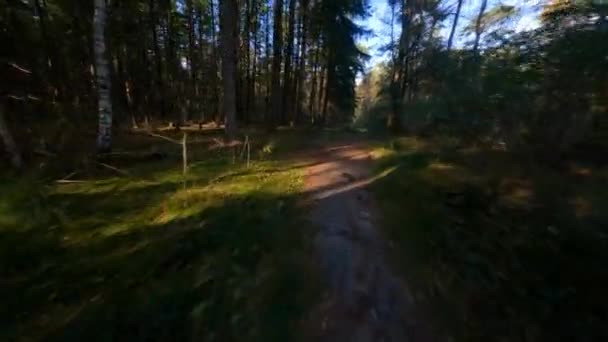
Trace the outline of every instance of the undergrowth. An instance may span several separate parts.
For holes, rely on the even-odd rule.
[[[561,167],[549,166],[533,158],[526,158],[519,152],[500,151],[463,144],[451,138],[424,138],[400,138],[375,151],[379,171],[395,166],[397,170],[375,183],[375,190],[385,217],[387,232],[396,247],[394,258],[408,280],[412,281],[417,301],[426,304],[437,319],[438,325],[458,341],[531,341],[564,340],[594,341],[608,339],[608,303],[604,292],[608,284],[608,273],[605,266],[608,256],[607,195],[608,169],[579,162],[564,160]]]
[[[77,182],[57,183],[38,175],[5,181],[0,184],[0,290],[2,294],[0,340],[108,341],[112,340],[183,341],[187,340],[230,341],[292,340],[297,333],[299,320],[316,293],[308,256],[308,245],[298,209],[295,204],[302,182],[302,169],[268,155],[261,161],[257,154],[248,169],[240,160],[234,165],[229,154],[198,154],[194,151],[189,173],[184,182],[179,160],[168,159],[119,165],[129,175],[84,177],[79,173]]]

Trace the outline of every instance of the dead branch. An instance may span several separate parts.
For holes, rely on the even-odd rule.
[[[125,176],[129,176],[130,174],[126,171],[102,162],[97,162],[99,165],[114,171],[120,174]]]
[[[24,68],[20,66],[13,62],[9,63],[8,64],[8,65],[14,68],[23,73],[29,74],[33,73],[31,71]]]
[[[58,180],[54,182],[60,184],[70,184],[87,183],[91,181],[83,180]]]
[[[79,173],[79,170],[76,170],[72,172],[62,178],[61,180],[66,181],[64,180],[68,180],[72,177]]]
[[[234,147],[243,145],[243,142],[238,140],[232,140],[227,142],[221,140],[217,138],[212,139],[214,143],[207,148],[210,150]]]
[[[35,149],[33,152],[37,154],[42,155],[48,157],[56,157],[57,155],[58,154],[45,150],[39,149]]]
[[[145,131],[145,134],[150,136],[154,137],[170,142],[174,144],[181,145],[182,143],[183,142],[169,137],[154,133],[150,131]]]

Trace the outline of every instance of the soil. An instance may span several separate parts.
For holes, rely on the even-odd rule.
[[[375,179],[371,174],[372,160],[369,149],[363,144],[354,143],[320,147],[308,153],[305,187],[311,208],[309,218],[318,231],[314,240],[314,248],[326,290],[322,300],[308,316],[305,323],[308,339],[316,341],[354,341],[358,342],[385,341],[434,341],[425,322],[418,319],[414,309],[414,301],[404,280],[394,275],[386,261],[386,252],[389,247],[379,228],[380,222],[378,211],[369,188]]]

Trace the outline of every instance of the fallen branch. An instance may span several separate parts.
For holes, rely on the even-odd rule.
[[[79,173],[79,170],[76,170],[72,172],[62,178],[61,180],[68,180],[74,176]]]
[[[91,181],[86,180],[58,180],[54,182],[60,184],[84,183],[87,183]]]
[[[212,150],[226,148],[234,147],[238,146],[243,145],[243,142],[238,140],[233,140],[226,142],[216,138],[213,139],[214,143],[207,149]]]
[[[8,64],[8,65],[21,72],[26,74],[30,74],[32,73],[31,71],[24,68],[20,66],[13,62],[9,63]]]
[[[115,167],[105,163],[101,162],[97,162],[99,165],[114,171],[125,176],[129,176],[130,175],[127,171],[119,169]]]
[[[170,138],[169,137],[153,133],[149,131],[146,131],[147,135],[161,139],[178,145],[182,145],[182,141],[180,141]]]
[[[45,150],[37,149],[33,151],[33,152],[37,154],[49,157],[56,157],[57,155],[56,153],[50,152]]]

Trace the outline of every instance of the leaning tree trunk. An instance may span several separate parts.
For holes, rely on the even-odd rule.
[[[476,21],[475,26],[475,37],[473,49],[473,55],[475,59],[477,59],[479,52],[478,53],[480,39],[482,32],[483,28],[482,27],[482,21],[485,11],[487,4],[487,0],[482,0]]]
[[[225,114],[225,130],[227,139],[231,140],[234,139],[236,132],[236,71],[235,71],[237,59],[236,51],[237,47],[237,30],[236,23],[238,10],[236,0],[221,0],[220,27],[222,58],[222,74],[223,90],[224,94],[223,99],[223,107]]]
[[[17,169],[21,169],[23,166],[23,162],[18,148],[16,144],[10,131],[5,118],[4,109],[0,102],[0,137],[6,150],[10,157],[12,165]]]
[[[105,33],[106,19],[106,5],[105,0],[95,0],[94,18],[93,22],[94,44],[95,62],[97,83],[99,114],[98,126],[97,147],[98,153],[105,153],[111,151],[112,133],[112,114],[111,91],[111,83],[108,62],[106,55]]]
[[[453,40],[458,23],[458,22],[460,15],[461,9],[463,2],[463,0],[458,0],[457,5],[456,11],[454,15],[454,19],[453,22],[448,41],[447,46],[447,52],[450,53],[453,41]]]
[[[481,36],[483,29],[482,21],[486,8],[487,4],[487,0],[482,0],[477,18],[476,17],[475,32],[475,37],[473,49],[473,84],[476,90],[480,92],[482,88],[481,83],[481,62],[479,50],[479,45]]]

